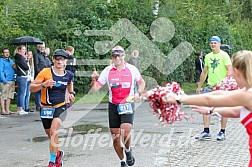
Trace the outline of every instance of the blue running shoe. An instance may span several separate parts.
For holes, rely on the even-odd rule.
[[[211,135],[210,132],[208,133],[204,131],[200,133],[199,136],[195,137],[195,139],[203,140],[207,140],[211,139]]]
[[[220,132],[219,132],[217,136],[217,140],[220,141],[222,141],[226,139],[225,134],[226,133]]]

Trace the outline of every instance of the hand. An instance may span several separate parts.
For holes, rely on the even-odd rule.
[[[70,102],[74,102],[75,100],[75,96],[72,94],[69,95],[69,100]]]
[[[140,98],[144,100],[147,100],[149,96],[148,93],[148,91],[144,91],[140,94]]]
[[[140,100],[140,94],[138,92],[134,94],[134,101],[136,102]]]
[[[53,87],[56,82],[52,79],[50,79],[45,82],[44,83],[45,87]]]
[[[194,105],[190,105],[190,106],[192,110],[201,113],[199,114],[208,115],[209,114],[209,110],[212,108],[210,107],[198,106]]]
[[[163,100],[167,103],[177,103],[176,97],[179,96],[173,93],[168,93],[167,95],[163,97]]]
[[[94,78],[98,78],[99,76],[99,75],[96,70],[96,68],[94,68],[93,71],[92,75],[90,76]]]
[[[200,94],[201,87],[198,87],[196,90],[196,94]]]

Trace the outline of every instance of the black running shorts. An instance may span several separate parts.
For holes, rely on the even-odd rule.
[[[60,118],[62,122],[63,121],[64,121],[66,117],[67,114],[66,105],[62,105],[64,106],[61,106],[57,108],[55,108],[55,112],[54,113],[53,118]],[[51,127],[51,126],[53,119],[43,118],[41,118],[44,129],[50,129]]]
[[[109,127],[112,128],[120,128],[120,125],[123,123],[131,123],[129,124],[133,125],[134,113],[134,107],[135,107],[134,103],[131,103],[133,111],[133,113],[131,114],[125,114],[119,115],[117,109],[118,104],[117,106],[117,104],[109,103],[108,107],[109,115]]]

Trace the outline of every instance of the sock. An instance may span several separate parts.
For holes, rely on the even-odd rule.
[[[55,163],[56,159],[56,157],[57,153],[50,153],[50,162]]]
[[[130,147],[127,149],[126,147],[125,150],[126,152],[130,152]]]
[[[126,162],[126,158],[125,157],[120,161],[122,162]]]
[[[225,129],[222,129],[219,131],[225,133]]]
[[[210,132],[209,128],[204,128],[204,132],[209,133],[210,133]]]

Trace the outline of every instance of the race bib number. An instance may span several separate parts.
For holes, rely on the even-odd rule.
[[[133,111],[131,103],[128,103],[124,104],[120,104],[117,106],[117,110],[119,115],[126,114],[132,114],[133,112]]]
[[[40,112],[40,117],[42,118],[53,119],[54,114],[55,110],[55,108],[42,108]]]

